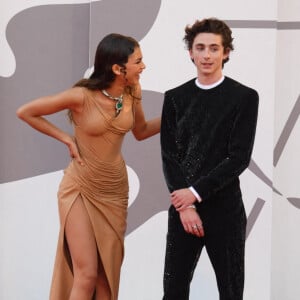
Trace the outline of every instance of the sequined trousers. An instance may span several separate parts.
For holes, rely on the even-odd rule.
[[[243,300],[244,278],[244,263],[245,245],[246,223],[246,216],[244,208],[229,219],[221,221],[215,219],[216,226],[205,226],[205,222],[203,222],[205,233],[205,237],[199,238],[185,232],[179,217],[178,213],[171,205],[169,212],[164,275],[164,293],[163,300],[189,300],[190,284],[203,247],[205,247],[216,276],[220,300]]]

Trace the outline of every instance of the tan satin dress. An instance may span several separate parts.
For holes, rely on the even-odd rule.
[[[83,112],[74,119],[75,136],[81,156],[84,162],[84,166],[73,160],[66,169],[58,190],[58,199],[60,222],[60,231],[50,294],[50,300],[68,300],[73,282],[72,266],[68,247],[64,236],[66,220],[74,202],[80,195],[88,213],[93,228],[98,250],[110,288],[111,300],[116,300],[118,296],[120,273],[124,252],[124,236],[126,228],[126,223],[128,199],[128,182],[126,166],[121,154],[121,147],[125,133],[132,129],[134,121],[133,105],[131,97],[124,95],[123,108],[117,117],[108,114],[94,97],[95,93],[83,88],[84,106]]]

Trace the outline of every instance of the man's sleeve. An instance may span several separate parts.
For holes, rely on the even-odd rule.
[[[191,184],[195,189],[204,201],[209,197],[214,194],[237,178],[248,166],[250,162],[255,136],[257,120],[259,96],[255,90],[249,89],[239,107],[238,112],[235,118],[228,146],[228,156],[206,175],[199,178]]]
[[[163,108],[162,112],[161,133],[160,135],[161,139],[161,154],[162,158],[163,170],[165,178],[168,188],[170,192],[181,188],[185,188],[188,186],[186,182],[184,174],[181,169],[180,164],[180,152],[178,146],[180,143],[180,141],[176,140],[176,108],[174,104],[174,100],[167,91],[165,94]]]

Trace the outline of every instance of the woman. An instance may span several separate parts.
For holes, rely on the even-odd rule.
[[[95,57],[94,70],[89,79],[83,79],[74,85],[74,87],[56,95],[43,97],[24,105],[18,109],[17,115],[35,129],[64,143],[68,148],[72,160],[66,169],[58,191],[60,222],[61,226],[50,295],[50,300],[94,300],[115,300],[118,296],[120,269],[123,257],[123,245],[126,223],[128,196],[128,183],[126,167],[120,151],[125,133],[131,130],[137,140],[142,140],[160,132],[160,118],[145,121],[141,100],[140,75],[145,68],[139,44],[133,38],[115,34],[109,34],[99,43]],[[65,109],[69,109],[69,116],[74,126],[74,138],[45,119],[42,115],[48,115]]]

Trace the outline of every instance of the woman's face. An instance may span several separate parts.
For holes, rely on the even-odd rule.
[[[124,77],[126,80],[126,85],[133,86],[139,83],[140,75],[145,68],[146,67],[142,59],[143,59],[142,54],[140,47],[136,47],[133,53],[128,57],[128,61],[125,65],[125,68]]]

